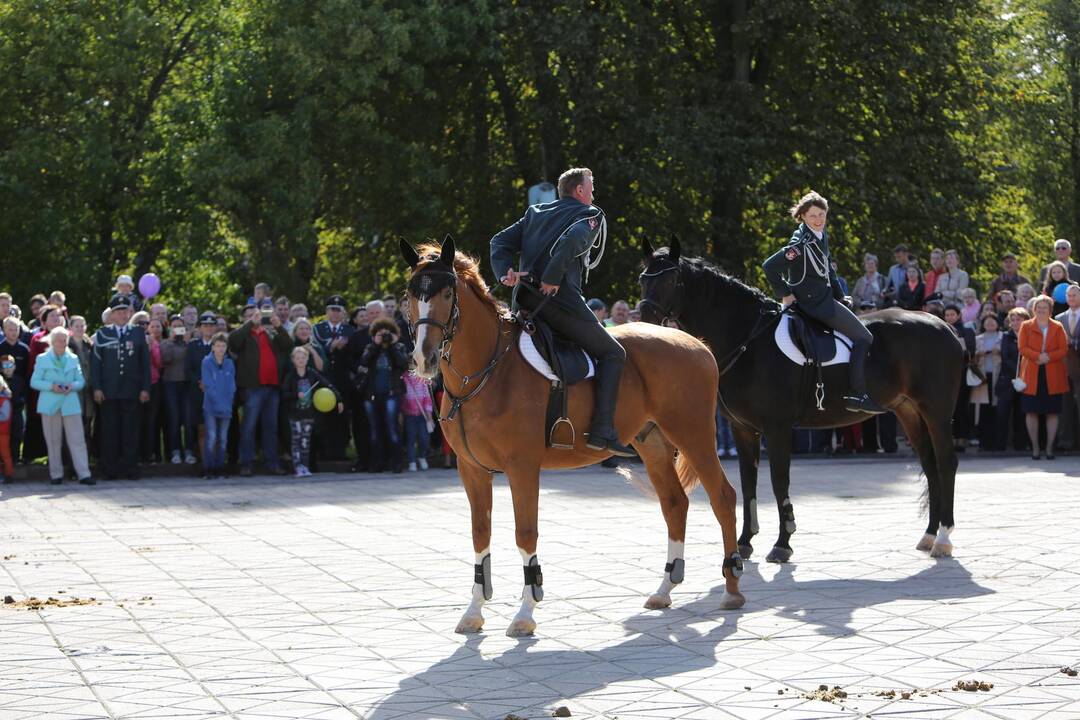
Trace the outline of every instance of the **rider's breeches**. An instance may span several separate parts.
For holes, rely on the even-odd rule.
[[[847,336],[854,343],[869,346],[873,340],[873,336],[869,330],[847,306],[834,300],[834,312],[831,318],[819,318],[823,323]]]

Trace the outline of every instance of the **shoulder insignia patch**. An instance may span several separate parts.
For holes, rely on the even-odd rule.
[[[598,221],[594,218],[589,218],[588,220],[588,224],[591,230],[595,230],[598,226]]]
[[[785,253],[785,258],[789,261],[793,261],[801,254],[798,248],[794,246],[790,246]]]

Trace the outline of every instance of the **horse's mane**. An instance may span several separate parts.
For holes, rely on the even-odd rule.
[[[686,289],[686,295],[697,303],[703,303],[708,307],[720,302],[730,302],[733,296],[760,304],[777,305],[776,301],[768,297],[760,290],[744,283],[738,279],[725,273],[718,267],[699,257],[681,257],[679,264],[681,279]]]
[[[481,274],[479,260],[458,250],[455,255],[454,262],[454,269],[460,280],[470,286],[480,300],[491,308],[498,317],[506,318],[510,315],[506,304],[494,297]],[[440,246],[432,243],[426,243],[415,248],[422,263],[432,261],[440,257]]]

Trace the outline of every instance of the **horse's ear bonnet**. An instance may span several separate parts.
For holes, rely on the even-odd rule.
[[[453,267],[453,260],[455,253],[453,237],[447,234],[439,254],[430,253],[421,258],[417,257],[417,264],[424,262],[423,267],[413,266],[415,271],[408,285],[408,292],[423,303],[427,301],[447,287],[456,287],[457,277]]]

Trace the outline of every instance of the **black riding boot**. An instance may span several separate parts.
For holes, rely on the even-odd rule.
[[[844,397],[845,407],[850,411],[872,414],[880,414],[888,411],[871,399],[866,391],[865,367],[870,347],[870,343],[860,342],[855,342],[851,348],[850,367],[850,381],[851,395]]]
[[[587,446],[591,449],[609,452],[614,455],[622,457],[634,457],[636,454],[633,449],[619,443],[614,426],[614,413],[622,367],[621,363],[609,361],[602,361],[597,363],[595,379],[595,403]]]

